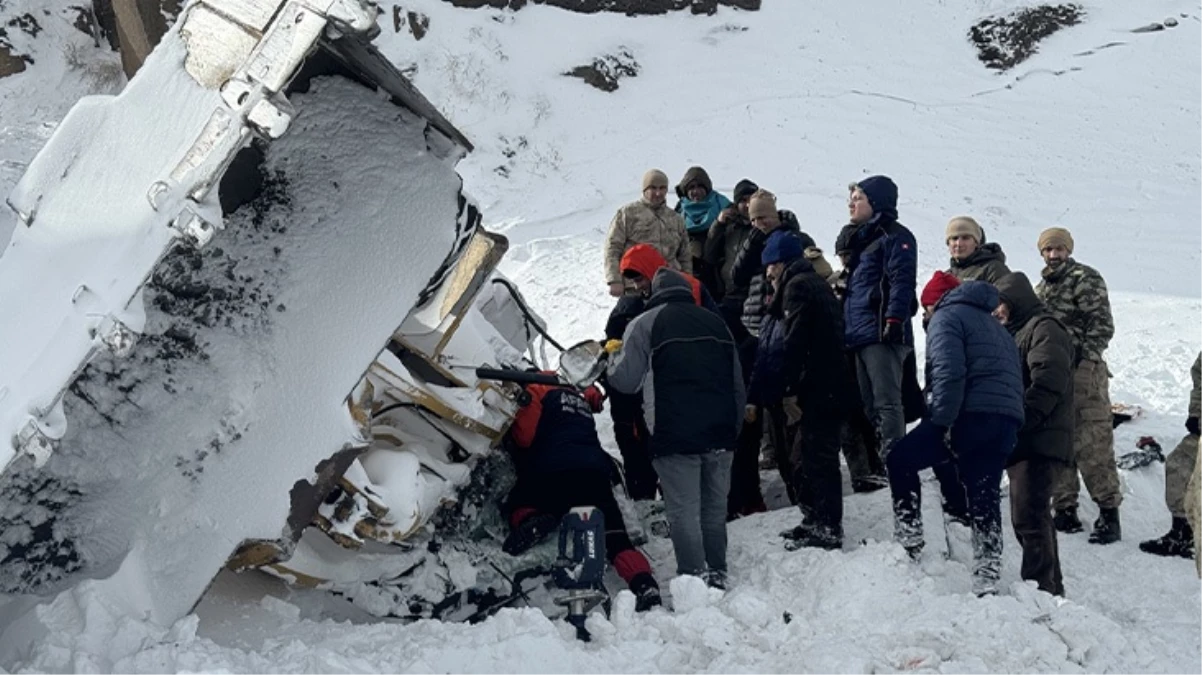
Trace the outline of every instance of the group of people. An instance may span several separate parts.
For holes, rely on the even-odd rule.
[[[970,216],[953,217],[945,229],[950,265],[919,289],[916,238],[897,218],[898,188],[887,176],[872,176],[848,186],[849,221],[834,244],[842,268],[836,272],[791,211],[780,208],[774,194],[745,179],[736,184],[731,200],[717,192],[703,167],[691,167],[676,187],[676,208],[667,206],[668,176],[654,169],[643,176],[641,198],[618,209],[605,241],[605,280],[617,303],[605,327],[609,357],[604,384],[630,497],[650,501],[662,492],[679,574],[698,575],[717,588],[726,585],[726,521],[766,509],[759,482],[760,452],[768,446],[802,522],[783,533],[785,548],[842,548],[843,503],[840,452],[846,457],[855,492],[891,489],[895,538],[916,560],[924,547],[919,471],[932,467],[939,483],[945,520],[972,528],[974,592],[996,594],[1003,550],[1000,490],[1003,470],[1009,475],[1012,525],[1023,552],[1021,575],[1049,593],[1064,595],[1056,534],[1084,531],[1078,512],[1079,474],[1100,512],[1087,538],[1098,545],[1121,541],[1120,490],[1114,451],[1105,351],[1115,331],[1106,286],[1098,271],[1073,259],[1072,233],[1058,226],[1043,231],[1035,244],[1045,264],[1038,283],[1008,268],[1003,251]],[[1199,355],[1187,435],[1169,459],[1166,498],[1174,520],[1166,536],[1140,544],[1147,553],[1193,557],[1198,529],[1186,519],[1187,484],[1197,468]],[[558,430],[541,452],[571,454],[583,443],[593,457],[601,449],[590,414],[601,407],[600,391],[561,393],[581,419],[579,439]],[[628,562],[615,564],[647,608],[659,602],[645,559],[634,566],[628,538],[617,547]],[[925,387],[919,388],[912,321],[921,312],[926,335]],[[546,534],[515,520],[513,539]],[[626,537],[619,513],[611,528],[618,539]]]

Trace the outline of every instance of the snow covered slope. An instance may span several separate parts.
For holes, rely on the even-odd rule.
[[[942,226],[952,215],[973,214],[1008,253],[1011,266],[1035,274],[1040,266],[1034,238],[1048,224],[1073,229],[1079,259],[1100,269],[1110,285],[1118,332],[1109,352],[1113,400],[1143,405],[1148,415],[1117,430],[1116,450],[1126,452],[1140,435],[1155,435],[1168,451],[1183,432],[1189,367],[1202,344],[1202,203],[1202,61],[1198,2],[1155,0],[1139,3],[1085,2],[1086,20],[1047,39],[1032,59],[1001,75],[982,67],[965,35],[980,16],[1021,5],[1013,0],[816,3],[767,0],[762,11],[632,18],[528,6],[517,12],[456,9],[439,0],[412,0],[403,9],[428,16],[428,33],[416,41],[407,24],[394,34],[391,7],[384,5],[382,47],[399,65],[416,67],[415,83],[478,147],[457,169],[485,212],[486,224],[510,237],[512,248],[504,265],[561,342],[597,336],[611,304],[602,282],[600,242],[614,209],[637,196],[639,176],[655,165],[677,180],[689,164],[703,164],[724,192],[745,176],[774,191],[828,251],[846,217],[846,183],[872,173],[888,173],[900,184],[900,217],[919,237],[921,279],[946,265]],[[49,637],[27,644],[14,635],[0,667],[59,671],[749,671],[921,671],[1198,672],[1202,669],[1202,605],[1191,562],[1142,555],[1136,543],[1167,528],[1161,465],[1124,474],[1123,542],[1103,549],[1077,535],[1060,537],[1068,601],[1056,602],[1018,583],[1018,545],[1007,536],[1003,596],[980,600],[969,595],[964,553],[942,560],[943,543],[930,527],[929,558],[914,566],[891,543],[886,496],[848,496],[845,551],[785,553],[775,533],[797,519],[789,509],[732,524],[732,590],[719,598],[684,581],[671,587],[675,611],[631,616],[631,598],[620,597],[612,620],[595,624],[596,643],[584,646],[533,610],[507,611],[479,626],[373,623],[352,609],[246,575],[221,579],[194,615],[166,629],[124,614],[85,584],[37,611]],[[0,81],[0,160],[20,162],[87,84],[49,52],[24,75]],[[560,73],[624,49],[639,63],[639,73],[606,94]],[[665,541],[648,547],[660,579],[670,578],[673,560]],[[1179,26],[1138,35],[1129,30],[1173,15]],[[1083,518],[1097,514],[1083,498]]]

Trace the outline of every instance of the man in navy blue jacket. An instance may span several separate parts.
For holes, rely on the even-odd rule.
[[[876,426],[882,455],[887,455],[892,445],[905,434],[903,395],[903,363],[914,345],[910,319],[917,311],[916,286],[917,244],[911,232],[897,221],[897,187],[887,176],[873,176],[850,186],[849,208],[851,224],[858,226],[848,243],[848,267],[850,271],[844,305],[845,346],[855,356],[857,377],[865,410]]]
[[[1020,357],[1013,337],[990,315],[1000,300],[995,286],[983,281],[960,282],[946,273],[938,272],[922,293],[922,305],[930,311],[926,351],[927,417],[898,443],[886,458],[895,518],[895,538],[917,559],[923,547],[919,470],[949,461],[954,462],[967,492],[965,505],[944,505],[948,511],[969,513],[974,553],[973,590],[978,595],[995,594],[1001,568],[1002,538],[1000,503],[1000,480],[1024,419],[1024,391]],[[946,490],[944,498],[955,497],[957,490]]]

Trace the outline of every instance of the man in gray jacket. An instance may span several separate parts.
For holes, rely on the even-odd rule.
[[[645,421],[651,436],[648,449],[661,482],[679,574],[701,575],[713,587],[726,588],[726,521],[731,462],[743,416],[746,397],[737,348],[724,322],[717,315],[696,305],[689,282],[679,273],[663,267],[654,276],[647,310],[628,324],[620,346],[610,357],[606,383],[616,391],[631,394],[641,391]]]

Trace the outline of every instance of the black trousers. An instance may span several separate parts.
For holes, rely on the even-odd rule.
[[[646,426],[643,415],[641,394],[625,394],[610,389],[609,396],[609,407],[614,426],[614,434],[623,462],[627,492],[632,500],[655,500],[658,485],[658,477],[651,462],[649,447],[650,434]]]
[[[728,517],[749,513],[763,506],[764,502],[760,486],[759,463],[759,454],[762,435],[761,420],[757,418],[756,422],[744,422],[738,440],[732,463],[731,471],[730,490],[728,494]]]
[[[793,484],[798,503],[809,525],[829,535],[841,537],[843,511],[841,470],[839,460],[841,433],[845,422],[839,415],[803,414],[796,436],[790,460],[794,473]]]
[[[1041,457],[1034,457],[1008,467],[1012,523],[1016,537],[1022,548],[1021,579],[1035,581],[1040,589],[1054,595],[1064,596],[1063,579],[1059,562],[1056,532],[1053,525],[1051,499],[1054,474],[1065,464]]]
[[[509,512],[523,508],[531,508],[538,512],[561,517],[575,506],[595,506],[603,515],[606,529],[605,536],[606,555],[611,562],[622,552],[635,549],[626,531],[626,526],[613,492],[613,487],[607,472],[601,471],[578,470],[520,476],[509,495],[507,507]]]

